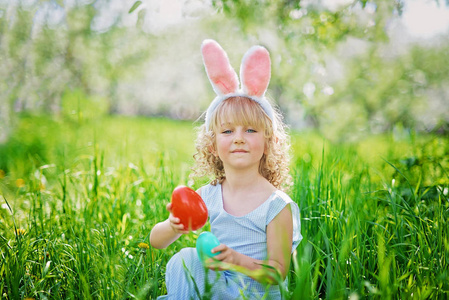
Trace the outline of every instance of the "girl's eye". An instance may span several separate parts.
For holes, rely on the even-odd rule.
[[[233,131],[229,130],[225,130],[221,132],[224,134],[229,134]]]
[[[247,129],[247,132],[250,133],[256,133],[257,131],[253,129]]]

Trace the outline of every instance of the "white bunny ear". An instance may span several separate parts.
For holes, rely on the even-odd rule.
[[[247,51],[242,60],[240,72],[240,76],[242,84],[242,91],[250,96],[259,97],[263,97],[267,89],[270,80],[271,74],[271,63],[268,50],[261,46],[253,46]]]
[[[208,39],[203,41],[201,49],[203,57],[203,61],[205,66],[208,77],[217,95],[224,95],[237,92],[239,84],[237,74],[230,64],[227,54],[223,49],[216,41]]]

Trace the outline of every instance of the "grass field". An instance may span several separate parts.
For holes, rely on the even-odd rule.
[[[188,176],[192,162],[194,131],[191,123],[156,119],[109,117],[90,120],[23,116],[9,142],[0,146],[0,294],[5,299],[149,299],[165,293],[164,277],[166,261],[181,248],[194,245],[198,232],[185,235],[164,251],[149,247],[149,233],[154,224],[166,218],[165,204],[170,200],[172,190],[179,184],[190,184]],[[312,132],[293,132],[292,137],[293,152],[292,171],[294,185],[289,193],[301,210],[302,233],[304,238],[293,257],[287,293],[291,299],[325,298],[329,299],[358,298],[381,299],[436,298],[447,299],[449,295],[449,142],[446,138],[401,132],[389,135],[369,137],[355,144],[332,144]],[[203,179],[192,184],[196,188],[208,181]]]

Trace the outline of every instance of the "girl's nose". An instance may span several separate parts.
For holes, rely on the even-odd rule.
[[[243,131],[239,129],[235,131],[234,143],[243,143],[244,141],[243,135]]]

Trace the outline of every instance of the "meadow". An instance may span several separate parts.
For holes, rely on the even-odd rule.
[[[198,188],[209,180],[204,178],[193,181],[188,177],[193,161],[195,131],[193,123],[163,119],[108,117],[91,119],[23,115],[9,141],[0,146],[0,295],[5,299],[153,299],[166,293],[164,279],[166,263],[172,255],[184,247],[194,246],[199,232],[186,235],[164,250],[153,249],[149,244],[149,233],[154,224],[168,217],[165,207],[175,186],[182,184]],[[312,132],[292,132],[292,172],[294,183],[289,192],[300,208],[303,240],[293,255],[288,285],[283,288],[286,298],[297,299],[410,299],[447,299],[449,295],[449,142],[447,137],[423,135],[401,130],[388,134],[367,137],[355,143],[333,143]]]

